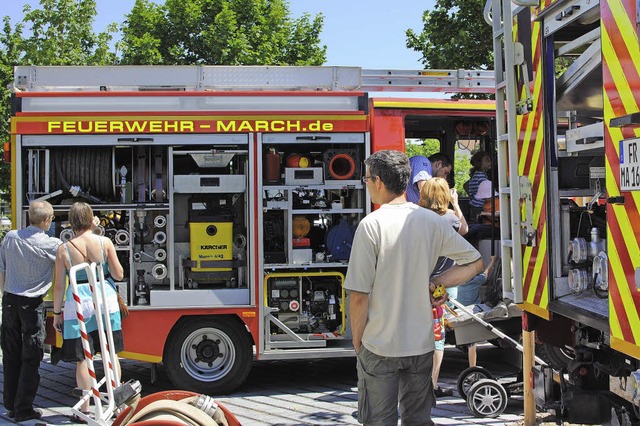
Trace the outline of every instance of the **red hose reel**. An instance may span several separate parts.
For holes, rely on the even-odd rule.
[[[324,152],[325,179],[342,180],[355,179],[359,177],[360,171],[360,160],[357,151],[353,150],[329,150]]]

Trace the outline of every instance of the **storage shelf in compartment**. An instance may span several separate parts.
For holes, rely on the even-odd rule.
[[[347,267],[348,265],[347,263],[337,262],[313,262],[315,263],[301,264],[265,264],[264,267],[265,270],[276,269],[293,269],[316,268],[326,268]]]
[[[92,205],[93,211],[115,210],[138,209],[161,210],[169,210],[169,204],[165,203],[157,203],[145,202],[147,203],[129,204],[98,204]]]
[[[111,203],[107,204],[92,204],[91,206],[94,212],[98,212],[102,211],[113,210],[119,211],[124,210],[134,210],[138,209],[157,210],[169,210],[169,205],[165,203],[156,203],[158,204],[151,203],[129,204],[124,204]],[[69,209],[68,205],[63,206],[53,206],[54,213],[68,213]],[[28,212],[28,206],[22,210],[25,212]]]
[[[605,151],[603,147],[599,148],[598,147],[590,149],[586,149],[582,151],[568,152],[565,150],[557,150],[557,156],[560,158],[577,157],[601,155],[604,155]]]
[[[577,189],[563,189],[559,190],[559,196],[564,198],[577,197],[594,197],[594,189],[586,188],[581,189],[575,188]]]
[[[357,147],[365,143],[365,139],[359,140],[322,140],[324,139],[312,140],[306,139],[300,140],[296,139],[288,140],[281,140],[275,140],[263,141],[263,145],[284,145],[299,144],[304,143],[307,147],[307,145],[315,148],[319,145],[326,145],[326,146],[338,144],[342,146]]]
[[[147,305],[141,305],[135,304],[133,305],[129,304],[128,307],[129,311],[134,311],[141,310],[139,311],[148,310],[154,309],[155,310],[159,308],[157,306]]]
[[[332,209],[328,208],[326,209],[293,209],[291,214],[349,214],[353,213],[357,214],[365,212],[360,208],[336,209]]]
[[[327,181],[323,184],[311,185],[263,185],[263,190],[289,190],[301,188],[319,189],[330,190],[334,189],[338,190],[346,187],[349,189],[363,189],[363,185],[362,181],[358,180],[338,180],[334,181]]]

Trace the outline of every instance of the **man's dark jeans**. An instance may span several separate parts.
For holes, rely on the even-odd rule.
[[[3,353],[4,384],[3,395],[4,406],[8,410],[13,410],[17,417],[30,414],[33,409],[33,405],[40,379],[38,370],[44,354],[43,345],[45,334],[43,319],[44,306],[42,298],[31,298],[5,293],[2,302],[1,346]]]

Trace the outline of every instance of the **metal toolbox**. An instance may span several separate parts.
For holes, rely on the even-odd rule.
[[[246,186],[246,177],[243,175],[174,175],[174,191],[177,193],[240,193],[245,192]]]
[[[323,184],[323,172],[321,167],[310,167],[308,168],[285,168],[285,185],[318,185]]]

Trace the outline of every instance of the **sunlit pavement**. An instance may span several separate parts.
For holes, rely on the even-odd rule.
[[[355,359],[327,359],[321,360],[256,362],[245,384],[235,393],[225,396],[215,396],[217,401],[225,405],[245,425],[325,425],[358,424],[354,416],[357,406]],[[441,374],[441,386],[454,390],[454,397],[440,398],[433,412],[433,420],[440,425],[484,424],[489,425],[512,425],[522,421],[523,405],[521,396],[511,396],[505,412],[497,418],[477,418],[472,415],[463,399],[459,397],[456,388],[457,376],[467,365],[466,355],[454,348],[447,347]],[[41,368],[41,382],[35,405],[43,411],[43,419],[21,423],[27,425],[73,425],[69,417],[71,406],[77,401],[70,393],[75,386],[74,365],[67,363],[52,365],[47,354]],[[515,381],[517,353],[486,344],[479,347],[478,363],[490,370],[493,375],[503,381]],[[136,379],[141,381],[144,395],[173,388],[162,368],[158,368],[157,379],[153,384],[150,363],[122,360],[123,380]],[[15,424],[7,416],[6,410],[0,408],[0,424]]]

